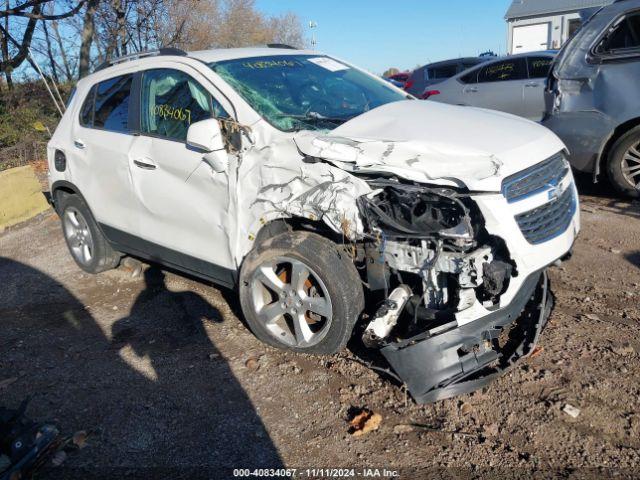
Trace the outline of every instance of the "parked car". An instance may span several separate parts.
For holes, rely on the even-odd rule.
[[[547,115],[543,123],[563,139],[569,148],[571,164],[575,169],[592,174],[595,182],[605,174],[620,193],[635,198],[640,197],[640,97],[638,86],[640,75],[640,0],[626,0],[616,2],[599,10],[561,51],[553,67],[547,90]]]
[[[484,64],[461,73],[442,83],[438,84],[436,89],[429,91],[424,97],[437,102],[485,108],[509,113],[537,121],[541,120],[545,111],[545,100],[544,95],[545,83],[556,52],[538,52],[511,56],[490,61]]]
[[[389,78],[394,81],[399,83],[400,84],[401,84],[403,88],[404,86],[408,80],[411,74],[410,72],[401,72],[390,76]]]
[[[415,96],[420,98],[426,90],[428,86],[439,83],[469,68],[491,59],[493,57],[470,57],[449,60],[428,64],[413,71],[407,80],[405,86],[405,90]]]
[[[477,389],[532,351],[552,308],[545,268],[568,254],[579,230],[578,198],[562,142],[546,128],[502,114],[408,99],[405,92],[350,64],[316,52],[289,49],[251,48],[187,53],[171,50],[121,59],[78,82],[77,89],[48,146],[51,194],[72,257],[85,272],[96,273],[117,267],[124,253],[146,259],[238,290],[243,314],[256,337],[277,348],[327,355],[343,349],[357,322],[363,321],[365,344],[379,349],[418,401],[427,402]],[[510,329],[503,341],[496,341],[502,329]]]
[[[384,80],[390,83],[396,87],[399,88],[404,88],[404,83],[393,79],[394,78],[388,77],[382,77],[383,79]]]

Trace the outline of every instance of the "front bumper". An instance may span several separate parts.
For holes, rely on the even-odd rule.
[[[540,334],[546,325],[553,306],[553,297],[550,291],[547,273],[543,271],[532,274],[524,280],[517,294],[508,306],[470,323],[460,326],[455,322],[401,342],[389,344],[382,348],[382,353],[401,380],[405,382],[410,393],[418,403],[429,403],[471,392],[483,387],[508,370],[518,361],[530,355],[536,346]]]

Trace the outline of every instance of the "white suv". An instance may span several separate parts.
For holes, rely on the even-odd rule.
[[[347,63],[321,54],[282,47],[218,50],[187,53],[172,49],[119,59],[81,81],[48,147],[51,194],[72,256],[82,269],[94,274],[117,266],[123,253],[156,262],[239,290],[243,312],[255,336],[271,345],[300,352],[327,354],[342,350],[360,320],[363,341],[381,352],[418,401],[427,402],[478,388],[532,350],[549,315],[552,304],[545,269],[569,254],[579,229],[578,199],[563,143],[547,129],[526,120],[497,112],[418,101],[386,82]]]

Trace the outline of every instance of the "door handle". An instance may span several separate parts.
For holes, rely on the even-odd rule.
[[[85,144],[80,140],[75,140],[74,142],[74,146],[79,149],[83,149],[85,148]]]
[[[156,165],[147,162],[142,160],[134,160],[133,163],[139,168],[147,170],[154,170],[156,169]]]
[[[535,88],[540,86],[539,84],[535,82],[533,82],[525,84],[525,87],[530,88]]]
[[[474,87],[471,87],[467,88],[466,92],[469,93],[476,93],[478,92],[478,88]]]

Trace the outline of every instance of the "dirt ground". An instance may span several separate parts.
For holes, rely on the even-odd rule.
[[[253,337],[240,320],[234,293],[154,267],[139,275],[125,267],[93,277],[78,270],[66,249],[57,217],[51,212],[0,235],[0,403],[15,406],[27,395],[33,396],[28,412],[32,418],[55,421],[66,435],[81,430],[91,431],[86,447],[70,454],[62,467],[45,471],[43,478],[233,478],[232,468],[290,467],[295,468],[384,468],[400,471],[400,478],[518,476],[528,479],[535,469],[543,479],[551,475],[569,478],[640,474],[640,310],[640,204],[589,195],[582,197],[583,230],[571,261],[550,271],[558,304],[540,343],[544,350],[481,392],[427,406],[416,406],[399,385],[358,363],[359,357],[351,352],[326,358],[288,354],[266,347]],[[365,407],[382,416],[381,428],[359,438],[348,434],[348,420],[356,409]],[[575,419],[562,410],[568,404],[581,410]]]

